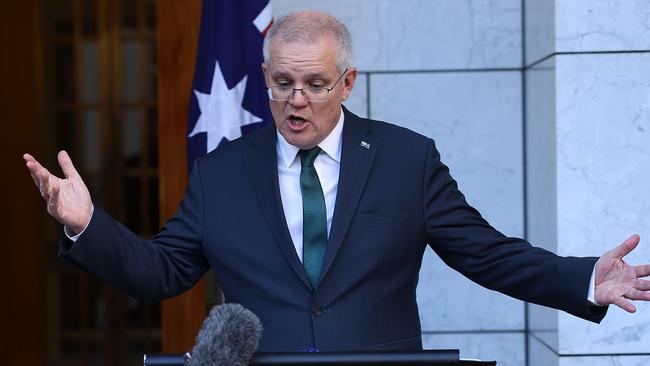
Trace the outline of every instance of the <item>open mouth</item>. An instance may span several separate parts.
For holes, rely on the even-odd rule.
[[[289,126],[293,129],[299,130],[299,129],[303,128],[306,124],[306,120],[303,118],[298,116],[290,115],[288,119],[289,123]]]

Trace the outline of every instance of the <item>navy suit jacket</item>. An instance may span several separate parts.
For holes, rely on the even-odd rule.
[[[141,239],[97,207],[87,229],[75,244],[63,239],[60,254],[86,270],[94,273],[139,299],[154,301],[180,294],[194,285],[208,269],[212,268],[228,302],[241,303],[259,316],[264,327],[260,351],[298,351],[313,347],[323,350],[421,350],[421,333],[416,294],[421,261],[427,244],[450,266],[477,283],[519,299],[556,308],[593,321],[601,320],[607,309],[590,307],[586,299],[590,277],[596,258],[561,257],[516,238],[508,238],[493,228],[468,204],[444,165],[432,140],[408,130],[386,123],[364,119],[344,110],[345,120],[338,192],[320,283],[317,288],[312,288],[296,252],[285,221],[278,185],[275,126],[271,124],[220,147],[197,161],[178,213],[167,222],[162,231],[150,240]]]

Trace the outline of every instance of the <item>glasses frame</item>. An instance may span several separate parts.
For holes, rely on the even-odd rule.
[[[267,86],[267,93],[270,100],[283,102],[287,102],[293,99],[296,91],[300,91],[302,95],[307,101],[312,102],[325,102],[333,89],[336,87],[339,82],[347,72],[350,68],[346,68],[341,74],[332,86],[328,88],[324,87],[323,89],[327,91],[327,94],[323,100],[312,100],[308,98],[304,91],[305,88],[293,88],[289,98],[287,99],[277,99],[273,98],[272,93],[272,88],[281,87],[280,85]]]

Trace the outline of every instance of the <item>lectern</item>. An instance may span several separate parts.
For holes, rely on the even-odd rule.
[[[495,366],[497,361],[485,361],[460,359],[458,350],[426,350],[417,352],[345,352],[281,353],[256,353],[249,366],[295,366],[299,365],[314,366],[372,366],[387,365],[416,366]],[[183,366],[186,358],[186,354],[157,354],[144,356],[144,366]]]

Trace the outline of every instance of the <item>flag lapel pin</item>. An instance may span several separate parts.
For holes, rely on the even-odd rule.
[[[371,145],[365,141],[361,141],[360,146],[366,149],[370,149],[370,147]]]

